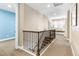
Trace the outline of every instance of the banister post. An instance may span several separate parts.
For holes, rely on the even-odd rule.
[[[35,55],[40,56],[40,52],[39,45],[39,31],[38,33],[38,41],[37,50],[37,54]]]
[[[54,39],[56,36],[56,32],[54,28]]]
[[[49,30],[50,32],[50,36],[49,36],[51,39],[51,30]]]

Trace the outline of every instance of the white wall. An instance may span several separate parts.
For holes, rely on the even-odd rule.
[[[47,18],[43,15],[42,15],[38,12],[30,7],[26,5],[25,6],[25,15],[24,26],[24,30],[39,31],[44,30],[46,28],[48,28],[48,18]]]
[[[69,9],[67,12],[67,18],[65,24],[65,34],[64,35],[67,40],[71,39],[70,38],[70,33],[71,25],[70,27],[71,23],[71,13]]]
[[[48,29],[48,18],[45,16],[41,14],[37,11],[25,4],[21,4],[23,3],[19,4],[18,11],[18,42],[19,46],[23,46],[23,30],[32,31],[41,31],[45,29]]]
[[[17,36],[16,41],[17,41],[17,45],[22,46],[23,44],[23,28],[24,24],[23,26],[24,22],[24,4],[18,4],[17,8],[18,6],[17,11],[18,9],[17,13],[16,17],[17,15],[17,24],[16,22],[17,26],[16,31],[17,31],[16,36]]]
[[[78,26],[76,27],[71,27],[71,31],[70,29],[71,34],[70,37],[71,35],[70,40],[71,44],[75,55],[79,55],[79,17],[77,19],[78,19],[77,23],[78,21]],[[79,3],[78,5],[78,11],[79,11]],[[79,13],[79,12],[78,13],[78,17],[79,15]],[[72,12],[72,9],[71,10]],[[70,26],[71,26],[71,25],[70,24]]]

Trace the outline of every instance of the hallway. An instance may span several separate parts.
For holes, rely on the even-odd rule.
[[[51,45],[43,55],[44,56],[72,56],[72,52],[68,41],[64,39],[64,36],[62,35],[57,35],[56,37],[56,41],[53,43]]]

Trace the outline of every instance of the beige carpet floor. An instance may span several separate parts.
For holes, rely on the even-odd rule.
[[[13,39],[14,40],[3,41],[5,42],[0,42],[0,56],[31,56],[31,55],[22,50],[18,49],[15,49],[15,40]]]
[[[63,35],[59,35],[56,37],[56,41],[53,43],[51,45],[46,51],[43,55],[44,56],[72,56],[71,48],[70,47],[69,43],[66,39],[65,40]],[[10,40],[8,41],[0,42],[0,56],[31,56],[31,55],[27,53],[22,50],[18,49],[15,49],[15,40]]]
[[[57,35],[56,38],[55,42],[50,45],[50,46],[43,55],[44,56],[72,56],[72,53],[70,45],[68,40],[65,39],[63,35]]]

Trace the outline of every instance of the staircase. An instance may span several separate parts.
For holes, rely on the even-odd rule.
[[[38,55],[42,54],[40,53],[44,51],[44,48],[45,50],[47,46],[54,40],[55,36],[55,30],[46,30],[44,31],[39,31],[41,32],[33,31],[23,31],[25,36],[24,37],[24,42],[26,42],[25,45],[26,47],[25,48],[29,51],[30,51],[35,54]],[[29,40],[30,40],[30,41],[29,42]],[[35,44],[35,42],[36,42],[36,43]]]
[[[49,37],[45,37],[45,38],[41,46],[41,50],[42,49],[46,46],[50,44],[54,38]]]

